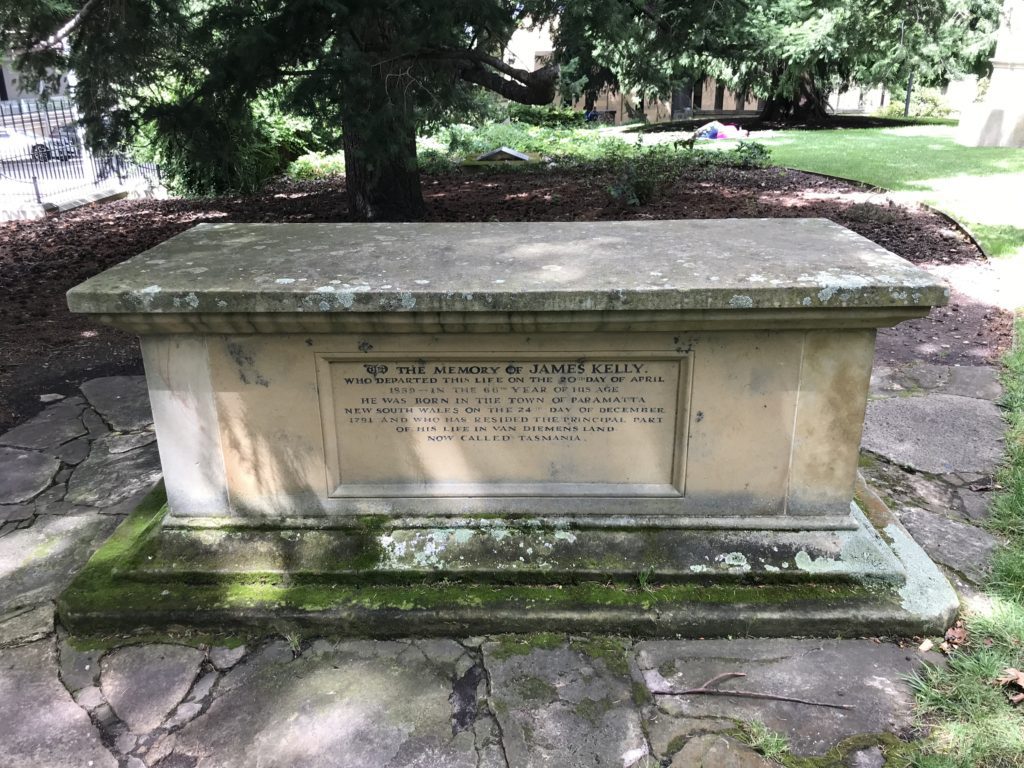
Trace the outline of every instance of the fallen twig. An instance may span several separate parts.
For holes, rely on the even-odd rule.
[[[736,672],[726,672],[712,678],[696,688],[681,690],[675,690],[667,688],[649,688],[652,694],[679,696],[694,695],[711,695],[773,700],[830,708],[846,710],[852,710],[855,706],[809,700],[795,697],[741,690],[723,690],[711,687],[725,680],[738,677],[746,677],[746,673]]]

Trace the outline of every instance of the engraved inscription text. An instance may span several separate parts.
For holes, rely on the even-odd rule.
[[[551,486],[620,485],[672,486],[676,477],[678,408],[684,359],[558,360],[363,360],[330,361],[340,485],[381,485],[409,495],[467,491],[500,494],[552,491]]]

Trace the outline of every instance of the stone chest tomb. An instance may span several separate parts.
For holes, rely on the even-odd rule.
[[[201,225],[72,289],[70,307],[140,336],[166,485],[166,508],[137,512],[135,533],[122,532],[120,562],[90,566],[119,604],[105,606],[81,578],[62,601],[66,620],[91,624],[279,617],[364,634],[566,627],[664,633],[823,631],[936,627],[954,610],[950,587],[879,503],[871,523],[852,498],[876,329],[925,314],[948,294],[931,276],[854,233],[822,219],[578,223]],[[189,585],[178,598],[167,585]]]

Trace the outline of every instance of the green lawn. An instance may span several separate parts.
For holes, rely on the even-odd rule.
[[[758,139],[771,148],[773,162],[789,167],[853,179],[896,192],[902,197],[930,204],[948,213],[967,226],[993,257],[1024,252],[1024,149],[963,147],[954,142],[955,126],[922,125],[895,128],[782,131]]]

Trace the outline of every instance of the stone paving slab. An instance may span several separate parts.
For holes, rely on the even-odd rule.
[[[20,645],[41,639],[51,634],[54,630],[54,612],[52,604],[45,603],[32,607],[24,607],[13,609],[0,617],[0,647]]]
[[[1005,426],[1000,408],[988,401],[956,395],[930,394],[920,396],[882,399],[869,402],[862,444],[864,448],[882,456],[895,464],[934,474],[965,471],[992,474],[1002,457]]]
[[[0,446],[0,504],[15,504],[29,501],[42,492],[49,486],[60,467],[60,461],[52,456],[32,450]]]
[[[680,752],[673,757],[670,768],[771,768],[778,764],[766,759],[742,744],[723,736],[701,735],[687,742]]]
[[[823,703],[851,705],[854,709],[844,710],[787,702],[713,696],[681,696],[654,694],[658,709],[667,716],[691,718],[723,718],[740,722],[760,720],[770,729],[787,736],[796,755],[822,755],[842,739],[859,734],[910,733],[913,723],[913,697],[903,680],[925,661],[942,662],[937,655],[924,656],[915,648],[905,649],[893,644],[859,640],[736,640],[644,641],[636,646],[637,661],[649,690],[680,690],[698,687],[718,675],[730,672],[744,673],[745,677],[720,683],[721,690],[736,689],[800,698]]]
[[[933,561],[954,570],[975,584],[983,583],[991,570],[991,559],[1000,542],[995,536],[974,526],[957,522],[928,511],[911,507],[902,509],[898,513],[900,520]]]
[[[490,751],[486,742],[491,732],[487,718],[474,710],[467,726],[460,729],[453,724],[452,696],[454,683],[466,673],[458,670],[475,662],[467,650],[453,641],[435,641],[426,649],[413,642],[358,642],[318,643],[297,658],[280,658],[265,664],[241,684],[215,695],[208,711],[177,733],[173,754],[194,758],[196,768],[247,768],[257,763],[263,768],[303,766],[307,768],[397,768],[401,766],[431,768],[476,768]],[[490,765],[503,765],[499,754],[490,754]]]
[[[0,649],[0,765],[21,768],[118,768],[118,761],[103,745],[97,732],[85,711],[75,703],[58,678],[55,661],[54,643],[52,638],[20,647]]]
[[[997,402],[1002,395],[998,368],[991,366],[948,366],[916,360],[904,365],[876,365],[871,377],[871,392],[873,396],[889,397],[928,392],[961,396]]]
[[[102,507],[109,507],[132,497],[152,487],[162,476],[159,457],[155,443],[151,442],[129,450],[119,450],[124,445],[116,436],[110,435],[96,439],[88,458],[75,468],[68,485],[66,499],[72,504]]]
[[[54,600],[85,562],[91,553],[117,527],[117,519],[86,513],[73,515],[39,518],[32,527],[16,531],[0,539],[0,612],[20,606]]]
[[[617,765],[629,767],[648,755],[649,749],[626,667],[626,649],[620,645],[616,651],[613,640],[596,659],[583,646],[562,645],[552,648],[530,648],[508,643],[484,643],[483,650],[486,668],[490,676],[492,704],[502,731],[505,750],[510,764],[527,768],[564,765],[583,766]]]
[[[197,649],[179,645],[164,644],[128,645],[103,657],[101,685],[103,697],[111,706],[117,716],[135,733],[145,733],[158,727],[170,713],[184,698],[197,676],[204,654]]]
[[[0,436],[0,444],[11,446],[44,450],[51,450],[88,433],[82,421],[81,416],[84,405],[81,400],[76,398],[62,401],[48,407],[35,417],[29,420]]]
[[[114,376],[98,378],[88,381],[81,385],[81,390],[95,410],[117,431],[124,432],[143,430],[153,422],[148,394],[144,376]]]

